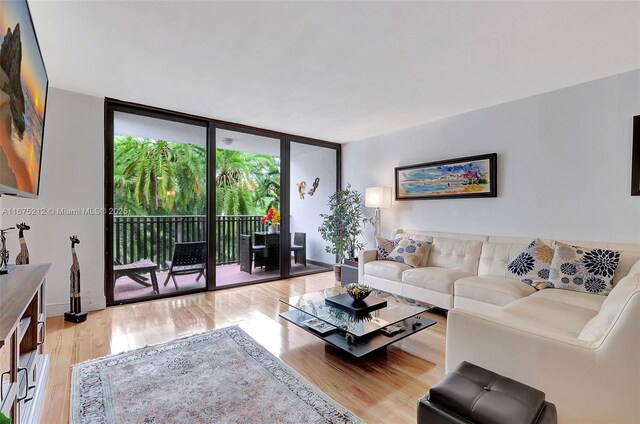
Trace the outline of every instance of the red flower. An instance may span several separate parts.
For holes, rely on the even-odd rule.
[[[262,216],[260,220],[262,222],[260,223],[264,223],[267,219],[267,216]]]

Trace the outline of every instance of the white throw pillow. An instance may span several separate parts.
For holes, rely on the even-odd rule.
[[[507,265],[507,277],[521,280],[524,283],[539,289],[548,287],[550,268],[555,250],[538,238],[533,241]]]
[[[426,242],[414,240],[407,238],[398,239],[395,249],[388,254],[387,260],[391,260],[408,265],[415,268],[419,266],[424,256],[429,254],[430,244]]]
[[[549,281],[557,288],[589,293],[608,295],[614,284],[614,275],[620,259],[620,252],[608,249],[594,248],[593,249],[570,245],[555,241],[555,251],[551,267]]]
[[[396,246],[396,242],[401,239],[392,240],[381,237],[376,237],[377,247],[377,259],[382,260],[386,259]]]

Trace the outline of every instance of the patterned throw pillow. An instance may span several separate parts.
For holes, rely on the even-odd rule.
[[[389,254],[386,259],[391,260],[408,265],[415,268],[419,265],[423,257],[429,253],[430,244],[423,241],[419,241],[407,238],[401,238],[397,240],[396,247]]]
[[[555,288],[606,295],[612,290],[614,283],[613,278],[620,259],[620,251],[597,248],[592,249],[574,246],[559,242],[555,242],[555,252],[551,267],[549,280]]]
[[[525,250],[523,251],[507,265],[507,276],[519,279],[526,284],[530,285],[539,290],[550,286],[548,283],[551,264],[555,250],[538,238],[529,244]]]
[[[387,259],[388,255],[394,250],[396,246],[396,242],[401,239],[391,240],[381,237],[376,237],[377,245],[377,259],[382,260]]]

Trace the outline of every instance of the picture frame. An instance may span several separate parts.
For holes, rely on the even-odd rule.
[[[395,167],[395,186],[396,200],[436,199],[448,199],[486,197],[497,197],[497,153],[490,153],[481,155],[471,156],[425,163],[415,165]]]
[[[631,178],[631,196],[640,196],[640,115],[633,117],[633,136],[632,155]]]

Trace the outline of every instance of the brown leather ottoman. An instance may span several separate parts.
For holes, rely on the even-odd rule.
[[[536,389],[467,362],[462,362],[458,367],[430,389],[429,393],[418,402],[417,415],[417,424],[468,424],[472,423],[483,424],[557,424],[557,412],[554,404],[545,401],[545,394]]]

